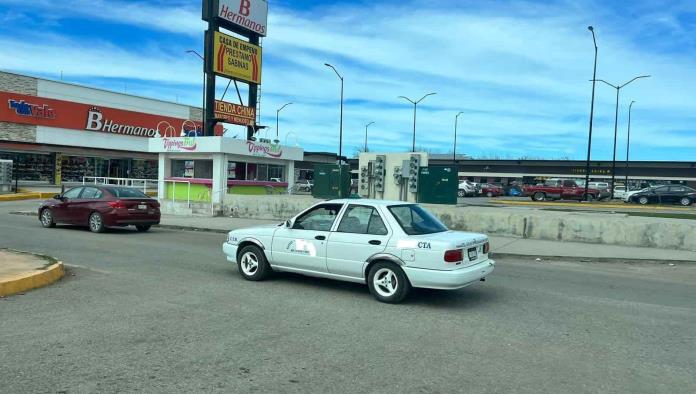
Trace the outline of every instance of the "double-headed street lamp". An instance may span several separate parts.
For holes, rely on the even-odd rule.
[[[288,106],[294,104],[291,102],[285,104],[277,110],[276,123],[276,140],[279,140],[279,114],[281,110]]]
[[[615,123],[614,143],[613,150],[612,173],[611,184],[611,198],[614,198],[615,177],[616,157],[616,151],[618,128],[618,120],[619,98],[620,89],[626,86],[637,79],[646,78],[650,77],[650,75],[640,75],[642,76],[637,76],[625,83],[621,85],[614,85],[604,80],[600,79],[595,80],[604,83],[617,90],[616,91]],[[595,81],[593,78],[593,83]]]
[[[397,98],[402,98],[408,101],[414,105],[413,131],[413,139],[412,152],[415,152],[416,130],[416,117],[417,105],[427,97],[435,94],[437,93],[433,92],[425,95],[420,99],[416,101],[414,101],[404,96],[400,96]]]
[[[460,111],[455,117],[454,139],[453,152],[453,165],[455,165],[455,171],[456,169],[456,158],[457,138],[457,126],[458,118],[462,113],[463,115],[463,111]]]
[[[591,148],[592,142],[593,123],[594,107],[595,95],[597,62],[598,54],[598,48],[596,43],[596,39],[593,27],[588,25],[588,29],[592,34],[593,41],[594,47],[594,68],[592,82],[591,109],[589,123],[589,128],[588,145],[586,167],[586,175],[585,182],[584,199],[589,200],[588,188],[590,175]]]
[[[376,122],[372,121],[365,125],[365,139],[364,148],[364,152],[368,152],[368,147],[367,143],[368,137],[368,127]]]
[[[631,101],[630,105],[629,106],[628,129],[627,138],[626,157],[625,172],[625,191],[628,192],[629,190],[628,183],[629,161],[630,140],[631,124],[631,112],[633,104],[637,101]]]
[[[342,146],[343,124],[343,106],[344,84],[344,80],[342,76],[338,72],[335,67],[328,63],[325,63],[325,65],[333,70],[339,78],[341,82],[341,86],[340,109],[340,119],[339,142],[339,155],[338,159],[340,164],[340,162],[342,155]]]

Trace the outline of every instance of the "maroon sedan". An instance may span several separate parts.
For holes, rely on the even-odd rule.
[[[39,208],[38,212],[40,221],[44,228],[54,227],[58,224],[87,225],[92,232],[103,232],[106,227],[120,227],[133,225],[141,232],[148,231],[152,225],[160,224],[160,205],[158,201],[135,189],[115,186],[95,186],[74,187],[61,195],[57,195],[51,200],[45,201]]]
[[[488,197],[495,197],[504,195],[504,190],[502,187],[491,184],[481,184],[482,194],[487,196]]]

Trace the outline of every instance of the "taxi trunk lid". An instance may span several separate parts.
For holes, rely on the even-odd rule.
[[[471,266],[487,260],[489,251],[485,246],[489,241],[488,237],[484,234],[455,231],[449,231],[445,232],[415,236],[413,238],[417,243],[418,250],[423,258],[418,264],[419,266],[424,265],[424,268],[444,270],[452,270]]]

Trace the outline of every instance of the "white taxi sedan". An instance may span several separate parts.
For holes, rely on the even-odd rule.
[[[438,219],[417,204],[393,201],[352,199],[326,201],[315,205],[282,224],[235,230],[230,232],[222,248],[229,261],[238,264],[239,273],[247,280],[258,281],[268,276],[271,271],[282,271],[366,284],[376,299],[383,302],[396,303],[404,299],[412,287],[439,289],[458,289],[482,280],[494,270],[495,262],[489,258],[490,246],[486,235],[448,230]]]

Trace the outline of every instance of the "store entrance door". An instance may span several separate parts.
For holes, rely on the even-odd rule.
[[[114,178],[129,178],[130,170],[129,161],[127,160],[111,159],[109,162],[109,177]]]

